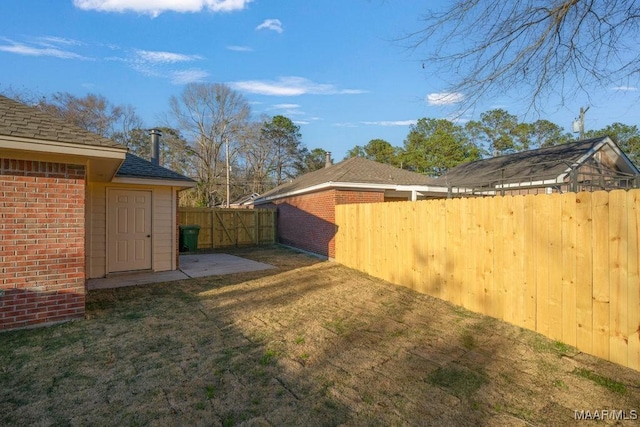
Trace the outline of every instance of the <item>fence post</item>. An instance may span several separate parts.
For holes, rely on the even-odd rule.
[[[259,239],[259,225],[260,227],[259,220],[259,216],[257,210],[254,209],[254,242],[257,246],[258,245],[260,244]]]
[[[215,217],[213,208],[210,209],[210,213],[211,219],[210,217],[211,237],[211,245],[212,249],[215,249],[215,235],[214,237],[215,229]]]
[[[570,191],[574,192],[578,192],[578,185],[577,178],[578,174],[576,169],[572,169],[570,173]]]

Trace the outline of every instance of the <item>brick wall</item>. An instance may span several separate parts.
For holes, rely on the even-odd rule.
[[[281,243],[333,258],[335,254],[335,204],[384,202],[384,192],[353,191],[347,190],[327,190],[319,192],[302,195],[274,201],[274,205],[278,207],[278,238]]]
[[[336,190],[336,205],[344,204],[367,203],[385,202],[384,192],[380,191],[364,191],[342,190]]]
[[[85,170],[83,166],[0,158],[0,294],[0,330],[66,320],[85,316]]]

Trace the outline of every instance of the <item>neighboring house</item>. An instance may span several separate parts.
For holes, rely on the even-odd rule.
[[[257,193],[251,193],[253,194],[246,195],[242,197],[234,202],[230,203],[230,208],[251,208],[252,206],[253,201],[260,197],[261,196]]]
[[[482,195],[529,194],[576,191],[609,190],[619,188],[631,188],[640,186],[640,173],[637,168],[615,143],[608,137],[602,137],[495,157],[463,164],[452,169],[435,181],[436,185],[451,188],[453,195],[470,193]]]
[[[335,206],[341,204],[417,200],[436,197],[446,197],[447,188],[433,186],[433,178],[362,158],[355,157],[304,175],[270,190],[252,202],[255,207],[277,207],[278,215],[277,226],[279,242],[331,258],[335,255],[334,237],[335,233]]]
[[[0,330],[61,321],[84,316],[86,280],[124,271],[161,271],[178,269],[177,226],[178,191],[196,185],[193,180],[159,166],[157,156],[150,162],[128,153],[126,148],[112,141],[52,117],[34,109],[0,95]]]

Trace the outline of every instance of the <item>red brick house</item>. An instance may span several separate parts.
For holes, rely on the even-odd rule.
[[[433,186],[433,178],[362,158],[355,157],[304,175],[271,190],[253,201],[254,206],[263,208],[276,207],[278,212],[278,238],[281,243],[321,255],[333,258],[335,253],[335,206],[340,204],[385,202],[407,200],[419,200],[437,197],[446,197],[447,188]]]
[[[178,190],[196,185],[191,179],[128,153],[126,148],[110,140],[71,125],[8,98],[0,96],[0,330],[57,322],[84,316],[86,280],[124,271],[163,271],[177,269],[177,214]]]

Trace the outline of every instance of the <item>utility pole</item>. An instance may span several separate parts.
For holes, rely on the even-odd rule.
[[[588,111],[590,107],[589,106],[585,108],[581,107],[580,109],[580,113],[579,118],[574,121],[573,124],[573,133],[579,133],[579,140],[583,140],[585,135],[584,125],[585,121],[585,115],[587,111]]]
[[[229,166],[230,168],[229,151],[229,141],[227,136],[225,139],[226,162],[226,208],[230,208],[230,199],[229,201],[230,193],[230,173]]]

